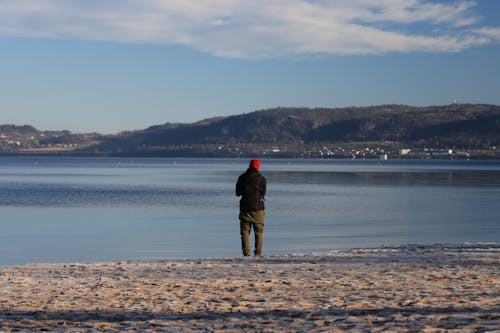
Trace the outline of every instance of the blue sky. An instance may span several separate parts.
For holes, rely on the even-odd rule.
[[[42,130],[68,129],[74,132],[116,133],[123,130],[132,130],[169,122],[194,122],[208,117],[238,114],[279,106],[334,107],[387,104],[436,105],[454,103],[487,103],[500,105],[500,0],[459,0],[439,1],[417,0],[134,0],[0,0],[0,124],[30,124]]]

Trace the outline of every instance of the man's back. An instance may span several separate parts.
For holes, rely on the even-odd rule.
[[[246,212],[253,211],[264,210],[264,198],[266,191],[266,180],[264,176],[262,176],[258,170],[250,167],[239,177],[236,186],[236,196],[242,196],[240,203],[240,212]]]

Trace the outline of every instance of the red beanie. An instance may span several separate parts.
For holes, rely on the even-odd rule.
[[[249,166],[250,168],[254,168],[258,170],[260,169],[260,160],[256,159],[252,159],[250,162]]]

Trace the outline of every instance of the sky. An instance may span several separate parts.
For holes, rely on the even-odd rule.
[[[196,0],[0,0],[0,124],[32,125],[40,130],[64,130],[109,134],[140,129],[169,122],[193,122],[212,117],[234,115],[275,107],[334,107],[398,104],[420,106],[459,103],[483,103],[500,105],[500,0],[488,0]]]

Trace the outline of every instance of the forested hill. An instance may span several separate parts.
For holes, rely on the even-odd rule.
[[[427,146],[440,148],[483,149],[498,145],[500,140],[500,106],[479,104],[454,104],[443,106],[417,107],[402,105],[387,105],[368,107],[328,108],[276,108],[227,117],[212,118],[189,124],[165,124],[108,138],[100,144],[89,149],[96,152],[109,153],[134,154],[148,152],[158,154],[180,153],[209,154],[215,149],[226,151],[229,146],[231,151],[254,153],[260,151],[257,147],[277,147],[277,150],[290,149],[301,149],[304,145],[346,143],[383,142],[392,142],[421,147]]]
[[[480,157],[500,158],[497,148],[500,144],[500,106],[480,104],[454,104],[443,106],[416,107],[403,105],[388,105],[368,107],[330,108],[274,108],[233,116],[212,118],[189,124],[167,124],[155,126],[142,130],[125,132],[115,135],[101,135],[96,133],[74,134],[68,131],[40,131],[30,126],[0,125],[0,154],[48,154],[144,156],[221,156],[226,157],[247,156],[314,157],[322,156],[339,157],[374,157],[381,153],[396,154],[402,148],[422,149],[427,148],[481,152]]]

